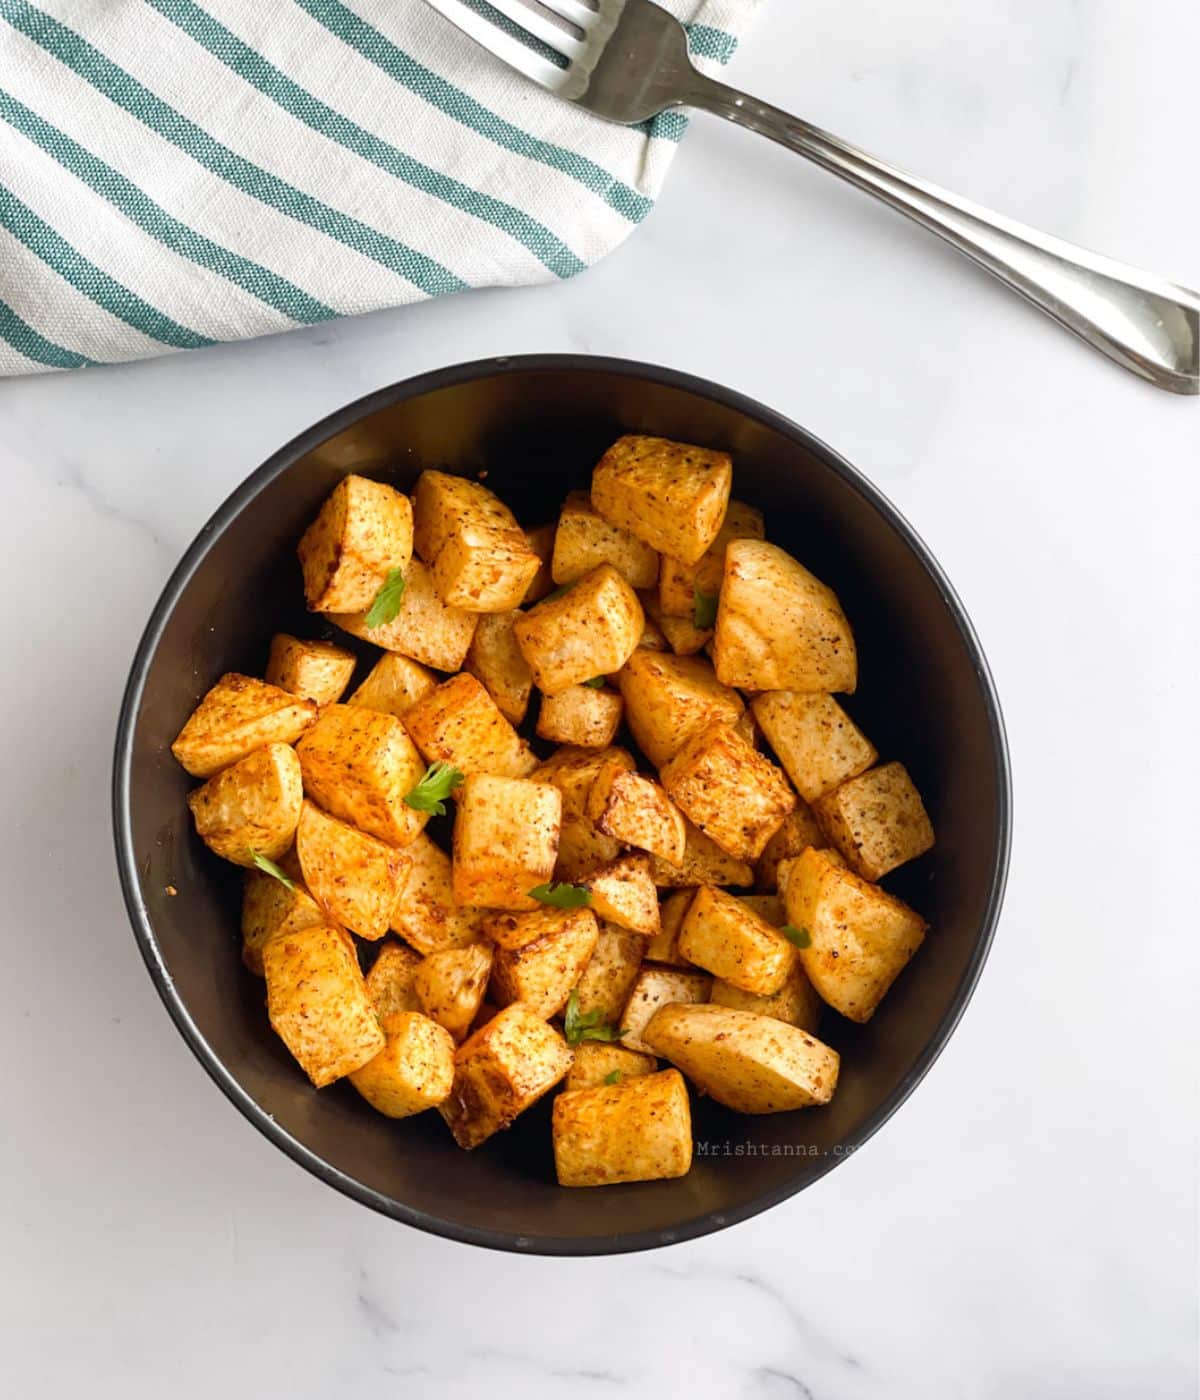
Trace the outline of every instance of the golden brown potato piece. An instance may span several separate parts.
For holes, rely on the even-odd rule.
[[[270,1023],[317,1089],[362,1067],[383,1049],[386,1041],[367,992],[352,942],[341,929],[325,923],[270,940],[262,950]]]
[[[781,770],[747,744],[729,725],[718,722],[699,732],[660,770],[663,787],[688,819],[735,859],[753,861],[759,857],[770,838],[797,804]]]
[[[484,916],[482,910],[457,904],[453,894],[451,860],[427,834],[423,833],[404,849],[412,862],[410,874],[391,913],[391,927],[423,955],[442,948],[464,946],[478,941]]]
[[[514,626],[521,613],[515,610],[502,613],[480,615],[466,660],[466,669],[483,684],[504,717],[515,726],[521,724],[526,715],[532,690],[532,674],[516,642]]]
[[[408,1010],[394,1013],[385,1018],[386,1043],[383,1049],[366,1065],[350,1074],[350,1081],[367,1102],[387,1117],[399,1119],[436,1107],[448,1097],[454,1080],[454,1041],[448,1032],[430,1018],[415,1011]]]
[[[611,564],[598,566],[571,586],[565,594],[545,599],[516,621],[515,628],[516,641],[531,670],[535,684],[547,695],[555,695],[577,684],[619,671],[636,647],[643,631],[644,615],[636,594]]]
[[[293,744],[318,716],[315,702],[298,697],[278,687],[238,673],[226,673],[202,699],[171,746],[174,757],[193,777],[208,778],[268,743]]]
[[[657,620],[673,654],[677,656],[691,656],[703,650],[713,637],[714,629],[698,629],[690,619],[662,615]]]
[[[418,701],[435,688],[438,682],[435,675],[419,663],[398,653],[385,653],[375,664],[364,680],[346,701],[347,705],[376,711],[400,718]]]
[[[528,588],[522,601],[525,606],[531,606],[553,591],[554,585],[551,570],[551,562],[557,527],[553,522],[524,532],[527,545],[539,559],[539,568]]]
[[[548,1019],[562,1009],[597,946],[599,931],[595,916],[589,908],[562,910],[550,908],[523,915],[496,915],[486,926],[489,932],[501,921],[523,921],[526,925],[516,936],[533,935],[517,946],[500,946],[495,953],[492,980],[493,997],[502,1005],[522,1001],[536,1014]]]
[[[560,585],[573,583],[597,566],[606,563],[611,564],[634,589],[652,588],[658,579],[659,559],[657,552],[628,531],[606,521],[593,509],[587,492],[573,492],[568,495],[557,524],[552,560],[553,584]]]
[[[449,1032],[457,1043],[466,1038],[483,1001],[493,964],[493,949],[484,942],[463,947],[440,949],[424,957],[414,975],[414,988],[421,1010]]]
[[[368,994],[381,1021],[398,1012],[419,1011],[420,1006],[415,987],[415,974],[422,960],[420,954],[399,941],[389,939],[381,948],[365,979]]]
[[[647,961],[661,963],[677,967],[690,968],[691,964],[680,950],[679,939],[685,917],[696,892],[694,888],[685,888],[673,893],[660,903],[660,932],[652,938],[646,946],[644,956]]]
[[[651,858],[651,875],[656,887],[668,889],[685,889],[704,885],[748,887],[753,881],[753,868],[746,862],[735,860],[689,822],[685,822],[685,851],[683,860],[677,865],[669,863],[656,856]]]
[[[621,1042],[626,1048],[649,1054],[657,1054],[643,1039],[642,1032],[653,1016],[661,1007],[675,1003],[704,1003],[710,999],[712,977],[700,971],[690,972],[661,967],[644,966],[634,985],[620,1021]]]
[[[277,861],[291,846],[299,820],[303,796],[300,766],[294,750],[284,743],[273,743],[256,750],[236,764],[219,773],[187,797],[198,835],[218,855],[241,866],[254,867],[256,855]]]
[[[813,804],[818,819],[850,866],[866,879],[874,881],[934,847],[934,830],[919,794],[903,764],[892,761],[848,781]]]
[[[743,902],[721,890],[706,886],[697,890],[683,921],[678,940],[679,953],[691,963],[744,990],[762,996],[771,996],[780,990],[797,955],[796,950],[774,927]]]
[[[777,894],[740,895],[740,902],[751,910],[774,928],[782,928],[786,922],[786,913],[782,897]]]
[[[599,831],[586,815],[587,797],[597,774],[611,759],[631,770],[634,766],[633,758],[626,750],[613,748],[597,752],[563,747],[531,776],[533,781],[549,783],[557,787],[563,796],[563,820],[554,875],[556,879],[577,883],[621,854],[621,843]]]
[[[501,713],[477,677],[463,672],[442,683],[407,711],[402,723],[427,762],[447,761],[466,775],[486,773],[507,777],[525,777],[539,765],[537,757]]]
[[[615,679],[625,701],[625,717],[636,742],[651,763],[661,768],[693,735],[715,720],[735,724],[745,707],[738,693],[720,684],[707,660],[697,657],[674,657],[638,648]]]
[[[528,891],[550,881],[554,870],[562,811],[562,795],[556,787],[543,783],[473,773],[463,784],[454,827],[452,875],[453,893],[458,904],[519,911],[536,909],[539,904]]]
[[[768,842],[755,866],[755,883],[761,889],[772,892],[778,888],[778,867],[782,861],[798,855],[810,847],[824,847],[826,838],[814,814],[805,802],[799,802],[795,810],[789,814]]]
[[[659,578],[659,600],[663,615],[693,620],[697,594],[715,599],[722,585],[726,547],[731,540],[743,538],[764,539],[764,524],[761,512],[741,502],[730,500],[721,528],[715,540],[698,562],[691,564],[669,557],[663,557]]]
[[[691,1166],[692,1144],[690,1105],[685,1082],[677,1070],[666,1070],[558,1095],[553,1106],[553,1143],[558,1185],[579,1187],[674,1178],[686,1175]]]
[[[456,1053],[454,1083],[450,1096],[438,1107],[460,1147],[468,1150],[477,1147],[496,1132],[508,1128],[517,1116],[550,1090],[566,1075],[572,1060],[572,1053],[560,1034],[523,1004],[516,1003],[500,1011],[472,1034]]]
[[[575,685],[552,696],[544,696],[540,705],[536,729],[537,736],[556,744],[593,749],[602,749],[610,745],[619,727],[623,711],[623,700],[619,694],[605,687],[594,688],[586,685]]]
[[[714,980],[710,999],[713,1004],[777,1019],[814,1034],[819,1024],[824,1003],[811,984],[798,957],[793,962],[781,988],[771,996],[762,996],[747,992],[719,979]]]
[[[607,1083],[619,1083],[622,1079],[656,1073],[659,1064],[654,1057],[630,1050],[616,1043],[584,1041],[574,1049],[574,1060],[563,1087],[567,1092]]]
[[[248,970],[258,976],[263,976],[262,949],[273,937],[299,931],[325,921],[325,916],[309,893],[298,884],[290,888],[274,876],[253,869],[246,872],[244,887],[241,926],[243,940],[242,959]]]
[[[354,671],[356,659],[353,653],[327,642],[302,640],[285,633],[279,633],[272,639],[265,676],[266,682],[299,697],[311,700],[319,706],[335,702],[340,699]]]
[[[303,573],[305,594],[310,611],[351,613],[369,609],[391,569],[406,569],[413,548],[413,515],[410,500],[390,486],[351,474],[338,483],[299,542],[298,553]]]
[[[710,1097],[739,1113],[758,1114],[790,1110],[829,1102],[837,1086],[839,1054],[801,1029],[772,1018],[713,1004],[665,1006],[658,1010],[643,1033],[652,1051],[668,1059]]]
[[[479,614],[443,603],[437,591],[432,572],[415,557],[405,569],[406,586],[396,618],[373,628],[367,625],[367,610],[355,612],[328,612],[329,620],[351,635],[441,671],[454,672],[462,669],[477,623]]]
[[[807,931],[811,941],[798,955],[810,980],[824,1001],[849,1019],[860,1023],[869,1020],[889,988],[919,947],[927,927],[923,919],[900,900],[830,860],[826,854],[811,849],[780,866],[780,876],[789,923],[797,929]]]
[[[408,806],[403,799],[424,776],[426,766],[399,718],[367,709],[335,704],[323,710],[317,723],[308,731],[297,748],[306,793],[325,811],[392,845],[403,847],[411,842],[426,824],[429,814]]]
[[[600,771],[589,794],[586,814],[599,830],[625,844],[649,852],[677,866],[683,859],[686,847],[686,830],[683,816],[659,784],[648,778],[626,771],[621,765],[610,762]]]
[[[713,651],[716,674],[724,684],[752,691],[790,690],[852,693],[856,687],[857,665],[854,637],[835,593],[782,549],[761,540],[745,539],[730,542],[726,551],[725,575],[719,602]]]
[[[761,694],[752,701],[752,711],[780,762],[802,798],[810,804],[840,784],[868,769],[878,757],[875,749],[831,695],[781,691]]]
[[[579,1013],[584,1016],[596,1013],[600,1024],[616,1024],[626,1004],[639,972],[646,943],[646,938],[603,921],[593,952],[576,983]]]
[[[645,618],[642,635],[638,643],[638,648],[655,652],[670,652],[671,648],[665,634],[659,624],[646,614]]]
[[[656,889],[650,874],[649,859],[644,855],[628,854],[595,871],[582,882],[591,893],[593,909],[598,917],[637,933],[651,936],[659,931],[659,908]]]
[[[296,848],[306,886],[332,919],[365,939],[378,940],[388,931],[391,912],[408,875],[411,863],[405,853],[320,810],[313,802],[305,800],[296,833]]]
[[[658,551],[691,564],[698,562],[718,536],[729,500],[732,477],[732,461],[727,453],[653,437],[632,435],[621,438],[606,452],[594,470],[591,488],[591,504],[606,520],[632,533]]]

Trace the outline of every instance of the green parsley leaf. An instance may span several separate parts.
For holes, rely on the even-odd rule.
[[[607,1074],[603,1081],[605,1085],[615,1085],[622,1079],[622,1072],[618,1069],[614,1069]]]
[[[539,885],[528,891],[529,896],[542,903],[562,909],[573,909],[590,905],[592,898],[590,890],[580,886],[565,882],[553,882]]]
[[[280,866],[268,858],[251,850],[254,864],[258,869],[280,881],[288,890],[295,890],[296,886],[293,880],[289,878]]]
[[[811,935],[807,928],[796,928],[788,923],[779,930],[783,936],[796,947],[801,949],[810,947],[812,942]]]
[[[404,802],[414,809],[439,815],[446,815],[445,799],[450,796],[451,792],[465,781],[465,775],[450,763],[443,761],[437,761],[430,765],[420,782],[404,796]]]
[[[592,678],[583,682],[583,685],[593,689],[600,689],[604,687],[606,682],[606,678],[603,674]]]
[[[566,1006],[564,1022],[564,1035],[569,1045],[575,1046],[586,1040],[610,1042],[619,1040],[625,1033],[613,1025],[600,1022],[601,1012],[599,1008],[585,1014],[580,1014],[578,992],[576,987],[571,993]]]
[[[699,630],[707,630],[714,627],[717,614],[718,594],[707,594],[699,590],[694,590],[693,621],[695,628]]]
[[[406,587],[406,581],[402,569],[393,568],[388,571],[385,581],[377,593],[365,618],[366,629],[374,629],[392,622],[398,614]]]

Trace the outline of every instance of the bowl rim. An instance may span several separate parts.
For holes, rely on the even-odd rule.
[[[245,1118],[286,1155],[324,1183],[387,1217],[448,1239],[502,1251],[560,1257],[619,1254],[684,1242],[751,1218],[813,1184],[873,1137],[915,1090],[944,1049],[970,1002],[992,945],[1003,902],[1011,852],[1012,792],[1008,743],[996,688],[975,629],[951,584],[932,552],[897,508],[867,478],[827,444],[785,416],[740,393],[691,374],[627,359],[566,353],[489,357],[426,372],[375,390],[330,413],[283,445],[234,489],[203,526],[164,585],[139,642],[121,702],[114,753],[112,811],[116,856],[123,898],[146,968],[175,1026],[211,1078]],[[998,799],[999,837],[993,857],[985,910],[972,955],[953,1000],[928,1043],[898,1085],[866,1121],[844,1154],[828,1153],[804,1179],[763,1193],[735,1209],[707,1212],[676,1228],[613,1233],[593,1238],[572,1236],[531,1238],[510,1231],[465,1225],[412,1208],[340,1171],[287,1132],[245,1091],[205,1038],[173,985],[141,894],[132,831],[130,784],[134,734],[148,673],[170,615],[214,542],[265,486],[313,448],[372,413],[423,394],[486,377],[546,371],[617,374],[688,392],[735,410],[800,443],[866,501],[898,533],[932,578],[969,654],[984,698]]]

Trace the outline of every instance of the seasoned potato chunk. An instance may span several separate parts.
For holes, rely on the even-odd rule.
[[[347,705],[376,711],[400,718],[418,701],[435,688],[438,682],[434,674],[419,663],[398,653],[389,652],[380,657],[364,680],[346,701]]]
[[[692,966],[678,946],[684,919],[695,895],[695,889],[685,888],[673,893],[660,903],[660,931],[647,944],[644,955],[646,960],[678,967],[688,968]]]
[[[273,937],[299,931],[327,920],[309,893],[297,884],[292,889],[273,876],[257,870],[248,870],[245,877],[241,923],[243,941],[242,958],[247,969],[258,976],[263,976],[262,949]]]
[[[473,773],[462,787],[454,829],[452,880],[454,896],[458,904],[521,911],[539,907],[528,891],[551,880],[556,858],[563,800],[558,788],[544,783]]]
[[[848,781],[816,802],[814,810],[829,836],[851,867],[866,879],[877,880],[899,866],[934,847],[934,831],[919,794],[903,764],[892,761]]]
[[[570,587],[565,594],[545,599],[516,621],[515,628],[516,642],[529,665],[536,685],[547,695],[555,695],[577,684],[619,671],[635,649],[643,631],[644,616],[640,602],[630,586],[610,564],[598,566]]]
[[[513,936],[533,935],[517,946],[500,946],[496,951],[493,964],[492,987],[494,998],[502,1005],[520,1001],[546,1020],[563,1008],[597,945],[599,931],[595,916],[590,909],[561,910],[549,909],[522,915],[497,915],[486,926],[489,933],[502,921],[523,921],[528,925]]]
[[[726,550],[725,573],[718,608],[713,654],[717,677],[725,684],[752,691],[788,690],[852,693],[856,687],[857,669],[856,649],[850,626],[834,592],[783,550],[762,540],[743,539],[731,541]]]
[[[685,916],[679,937],[678,950],[689,962],[746,991],[769,997],[780,990],[796,957],[796,949],[770,924],[742,902],[721,890],[705,886],[697,891]]]
[[[780,1020],[714,1004],[665,1006],[659,1009],[643,1032],[648,1046],[683,1071],[708,1096],[739,1113],[758,1114],[790,1110],[829,1102],[836,1086],[840,1061],[837,1052],[803,1031]]]
[[[690,564],[669,556],[663,558],[659,578],[659,599],[663,615],[693,619],[697,594],[716,599],[722,585],[726,547],[731,540],[743,538],[764,539],[764,524],[761,512],[741,502],[730,500],[718,535],[698,562]]]
[[[406,568],[413,548],[413,512],[408,498],[390,486],[351,474],[338,483],[299,542],[298,553],[303,574],[305,595],[311,611],[350,613],[369,609],[390,570]]]
[[[645,617],[642,635],[638,643],[638,648],[655,652],[669,652],[671,648],[665,634],[657,622],[647,614]]]
[[[423,832],[404,850],[411,862],[411,871],[391,912],[391,927],[423,955],[442,948],[462,946],[478,941],[484,912],[476,908],[459,905],[454,898],[450,858]]]
[[[540,600],[555,589],[551,571],[551,563],[557,527],[555,522],[524,531],[527,545],[539,559],[539,568],[528,588],[522,601],[528,607]]]
[[[290,848],[300,816],[303,797],[300,765],[293,749],[284,743],[271,743],[221,772],[187,797],[198,835],[218,855],[241,866],[253,867],[256,855],[276,860]]]
[[[659,931],[659,909],[656,889],[650,874],[649,860],[645,855],[631,855],[621,857],[589,875],[582,883],[591,892],[593,908],[597,916],[619,926],[640,934],[653,935]]]
[[[352,942],[340,928],[324,923],[271,940],[262,948],[270,1023],[317,1089],[362,1067],[384,1048],[385,1038],[369,998]]]
[[[538,736],[553,743],[591,749],[601,749],[610,746],[619,726],[623,711],[623,700],[619,694],[605,687],[594,688],[586,685],[574,685],[552,696],[544,696],[541,702],[536,729]]]
[[[549,1091],[567,1074],[573,1054],[560,1034],[520,1002],[503,1009],[472,1034],[456,1053],[454,1083],[449,1097],[438,1107],[460,1147],[472,1150],[498,1131],[508,1128],[517,1116]]]
[[[390,915],[409,872],[410,862],[405,853],[320,810],[313,802],[305,800],[296,833],[296,848],[305,882],[314,897],[335,921],[370,941],[382,938],[389,928]]]
[[[802,799],[810,803],[870,767],[878,756],[875,749],[831,695],[781,691],[762,694],[753,699],[751,709],[769,743]]]
[[[414,989],[422,1011],[447,1030],[457,1042],[465,1039],[483,1001],[492,967],[493,951],[488,944],[478,943],[469,946],[437,950],[423,958],[414,975]]]
[[[622,1044],[627,1048],[650,1054],[657,1054],[643,1038],[642,1032],[653,1016],[661,1007],[675,1003],[703,1003],[708,1001],[713,980],[708,974],[697,971],[689,972],[660,967],[645,966],[639,974],[622,1015],[620,1025]]]
[[[553,1111],[553,1142],[557,1179],[561,1186],[590,1186],[681,1177],[689,1171],[693,1154],[690,1106],[685,1082],[677,1070],[668,1070],[565,1093],[555,1099]]]
[[[576,983],[579,1013],[585,1016],[596,1012],[601,1024],[617,1024],[639,972],[646,943],[644,937],[605,922],[600,924],[598,938],[593,951]]]
[[[367,625],[367,610],[355,612],[328,612],[329,620],[351,635],[441,671],[454,672],[462,669],[477,623],[479,614],[443,603],[437,591],[432,573],[419,559],[413,558],[405,570],[405,589],[398,613],[393,620],[372,628]]]
[[[621,844],[598,830],[586,815],[586,801],[595,777],[608,762],[614,759],[629,770],[634,767],[632,756],[623,749],[608,749],[595,753],[580,749],[562,748],[532,775],[532,781],[550,783],[559,789],[563,797],[563,818],[554,878],[576,883],[621,854]]]
[[[573,492],[568,495],[557,524],[552,560],[552,574],[554,585],[571,584],[600,564],[610,563],[634,589],[652,588],[658,579],[659,559],[657,552],[630,532],[605,520],[593,509],[587,492]]]
[[[525,777],[539,765],[536,756],[503,715],[478,679],[465,671],[442,683],[407,711],[402,722],[424,758],[430,762],[447,761],[465,774],[486,773],[508,777]]]
[[[751,910],[774,928],[782,928],[786,922],[786,914],[782,897],[777,894],[740,895],[740,902]]]
[[[422,960],[420,954],[396,940],[388,940],[381,948],[365,979],[366,987],[372,1003],[381,1021],[398,1012],[418,1011],[420,1007],[415,988],[415,974]]]
[[[480,616],[466,660],[466,669],[482,683],[505,718],[514,725],[518,725],[525,719],[532,690],[532,674],[516,642],[514,626],[521,613],[515,610]]]
[[[800,950],[800,959],[810,980],[824,1001],[849,1019],[861,1023],[870,1019],[883,997],[923,941],[926,929],[924,920],[900,900],[830,860],[825,854],[812,849],[780,866],[780,875],[789,923],[809,933],[811,945]]]
[[[266,683],[320,705],[333,703],[340,699],[354,671],[356,659],[353,653],[327,642],[302,640],[285,633],[279,633],[272,639],[265,676]]]
[[[693,736],[660,771],[664,788],[688,819],[735,859],[754,861],[760,856],[768,841],[797,803],[780,769],[752,748],[726,724],[717,722]]]
[[[393,1013],[385,1019],[386,1045],[371,1061],[348,1076],[354,1087],[372,1107],[390,1118],[404,1118],[436,1106],[448,1097],[454,1080],[454,1041],[447,1031],[427,1016],[409,1010]]]
[[[732,480],[732,461],[727,453],[653,437],[630,435],[620,438],[603,456],[593,472],[591,495],[592,506],[607,520],[627,530],[659,552],[694,565],[716,540],[725,516]]]
[[[394,846],[407,846],[423,828],[430,814],[410,808],[403,799],[421,779],[427,768],[399,719],[376,711],[343,705],[330,705],[325,710],[297,747],[306,793],[325,811]]]
[[[565,1092],[583,1089],[610,1082],[617,1083],[624,1079],[655,1073],[659,1064],[654,1057],[630,1050],[616,1043],[585,1041],[575,1048],[574,1059],[564,1085]]]
[[[718,682],[710,665],[704,659],[669,656],[638,648],[615,679],[625,701],[626,720],[636,742],[651,763],[661,768],[693,735],[717,719],[733,725],[745,710],[739,694]]]
[[[812,985],[800,960],[795,958],[780,990],[769,996],[758,995],[743,990],[719,979],[714,979],[711,995],[711,1003],[774,1018],[811,1033],[816,1031],[824,1004]]]
[[[709,628],[705,629],[697,628],[691,619],[660,614],[656,619],[664,635],[673,654],[677,656],[691,656],[703,650],[713,637],[715,629]]]
[[[805,802],[800,802],[771,837],[755,865],[755,884],[765,891],[774,891],[778,886],[778,867],[782,861],[798,855],[810,847],[824,847],[826,838],[814,814]]]
[[[748,887],[753,881],[753,868],[746,862],[735,860],[689,822],[685,822],[685,850],[683,860],[677,865],[667,862],[656,856],[651,857],[651,875],[656,887],[670,889],[685,889],[704,885]]]
[[[683,815],[657,782],[627,770],[618,764],[608,762],[596,778],[588,798],[587,815],[600,831],[627,845],[652,853],[673,864],[683,861],[686,845],[686,833]]]
[[[268,743],[293,744],[318,716],[315,702],[292,694],[280,688],[238,673],[228,673],[204,696],[172,745],[172,754],[191,776],[208,778]]]

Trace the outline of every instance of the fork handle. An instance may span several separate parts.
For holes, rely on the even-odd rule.
[[[1200,394],[1200,296],[1184,287],[1078,247],[1007,218],[886,163],[793,116],[701,74],[689,75],[684,105],[698,107],[769,137],[871,194],[938,235],[1113,361],[1161,388],[1179,394]]]

